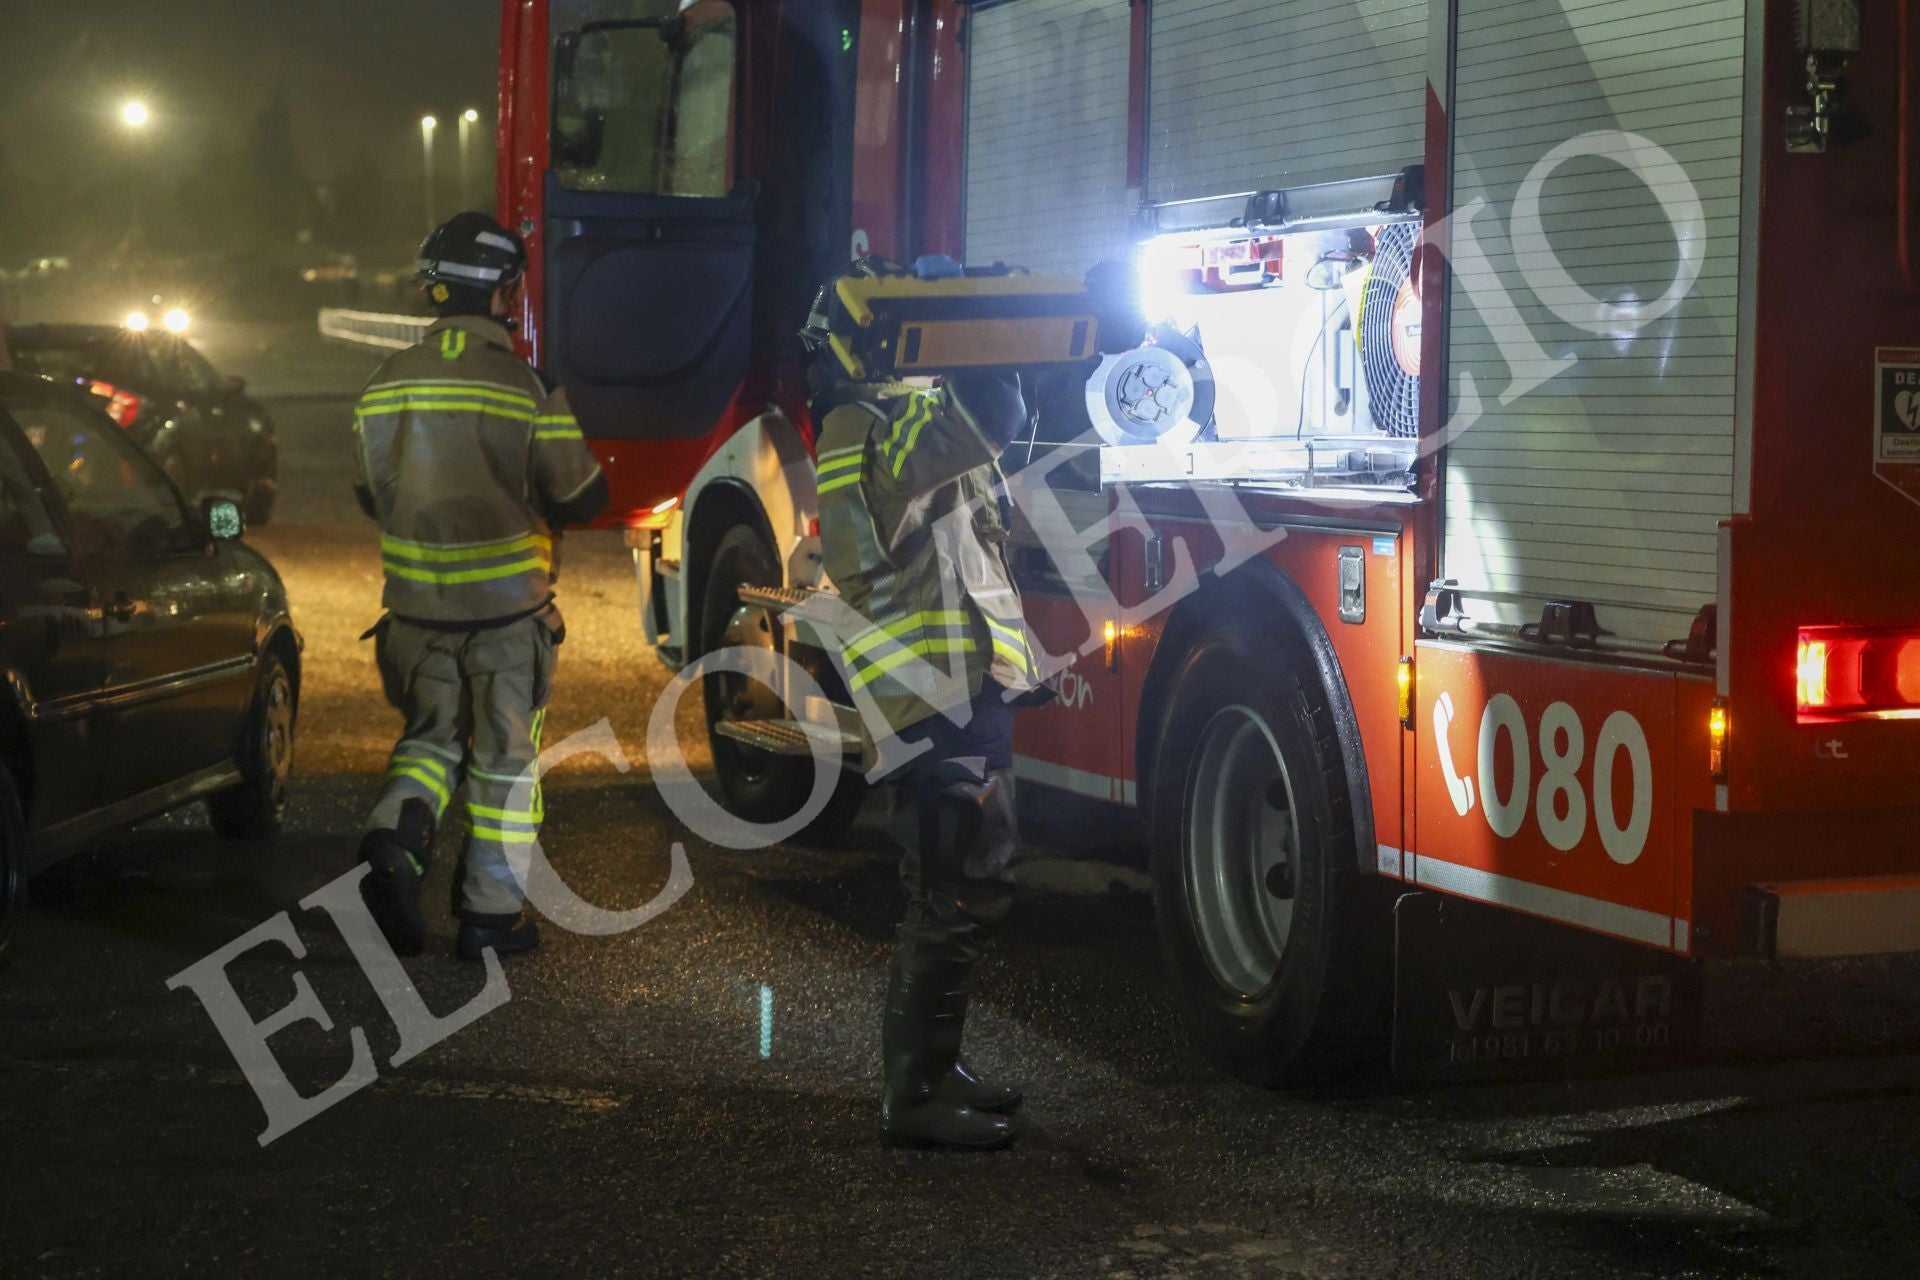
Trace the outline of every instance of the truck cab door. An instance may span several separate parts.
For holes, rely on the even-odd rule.
[[[720,421],[749,368],[753,310],[754,192],[736,173],[738,18],[726,0],[699,0],[681,12],[673,0],[576,0],[554,5],[550,167],[545,176],[541,363],[564,388],[588,436],[598,439],[698,440]]]

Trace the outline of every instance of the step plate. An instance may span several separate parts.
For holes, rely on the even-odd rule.
[[[1748,888],[1744,903],[1745,949],[1753,954],[1771,958],[1832,958],[1920,951],[1920,876],[1890,876],[1760,884]]]
[[[830,753],[857,754],[861,749],[860,739],[835,727],[811,724],[793,720],[725,720],[713,726],[720,735],[748,746],[779,755],[806,756],[813,754],[815,740],[820,741]]]

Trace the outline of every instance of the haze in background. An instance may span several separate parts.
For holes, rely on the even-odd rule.
[[[36,257],[68,256],[78,275],[145,273],[167,282],[186,273],[208,290],[263,271],[275,277],[350,256],[364,268],[396,266],[409,256],[426,223],[419,118],[438,115],[436,211],[491,206],[498,3],[480,0],[6,0],[0,4],[0,270],[16,271]],[[465,107],[477,108],[470,193],[457,192],[456,118]],[[148,104],[152,122],[138,133],[122,125],[118,110],[130,98]]]

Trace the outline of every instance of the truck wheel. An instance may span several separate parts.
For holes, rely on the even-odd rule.
[[[27,861],[26,828],[17,790],[10,774],[4,765],[0,765],[0,969],[4,969],[12,956],[14,939],[26,892]]]
[[[1350,801],[1332,717],[1317,687],[1308,687],[1288,666],[1272,662],[1270,640],[1228,630],[1205,638],[1187,655],[1174,684],[1157,752],[1151,820],[1156,911],[1165,956],[1184,1018],[1203,1052],[1227,1070],[1260,1084],[1322,1082],[1346,1066],[1374,1029],[1388,958],[1369,927],[1356,860]]]
[[[723,801],[730,812],[744,821],[762,824],[777,822],[796,813],[812,794],[815,766],[812,757],[778,755],[753,748],[718,733],[717,726],[726,719],[784,719],[793,714],[768,687],[731,672],[705,676],[703,688],[710,746]],[[783,578],[773,552],[755,529],[744,525],[731,528],[718,544],[708,572],[701,612],[701,654],[738,645],[774,646],[774,622],[766,611],[742,604],[737,594],[740,585],[780,586]],[[820,814],[798,836],[811,843],[834,843],[854,820],[864,798],[865,784],[855,772],[843,772],[834,794]]]
[[[290,674],[279,656],[269,651],[261,661],[256,693],[242,737],[241,759],[243,782],[208,797],[207,807],[212,827],[222,837],[235,840],[261,840],[279,832],[285,814],[294,755],[296,696]]]

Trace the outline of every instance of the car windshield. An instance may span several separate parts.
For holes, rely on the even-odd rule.
[[[157,388],[163,381],[149,356],[146,342],[134,334],[112,331],[42,337],[16,334],[11,344],[14,371],[65,381],[93,379],[134,389]]]

